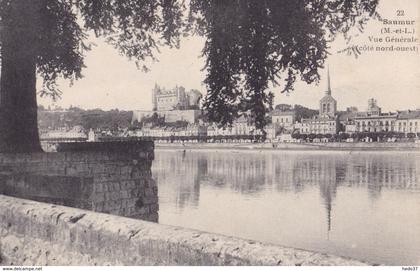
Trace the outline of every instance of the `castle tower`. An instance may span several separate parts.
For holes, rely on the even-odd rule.
[[[371,115],[380,115],[381,113],[381,109],[377,104],[377,100],[373,98],[372,98],[368,100],[368,113]]]

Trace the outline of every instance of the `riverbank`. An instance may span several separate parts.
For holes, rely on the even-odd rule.
[[[313,150],[332,151],[410,151],[420,151],[420,144],[412,142],[397,142],[391,143],[385,142],[381,143],[377,142],[371,143],[364,142],[350,143],[341,143],[337,142],[327,143],[160,143],[156,142],[155,145],[156,149],[210,149],[219,150],[217,149],[244,150],[264,150],[268,151],[285,150],[308,150],[315,151]]]

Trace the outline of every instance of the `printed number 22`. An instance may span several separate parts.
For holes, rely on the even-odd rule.
[[[397,10],[397,16],[404,16],[404,10]]]

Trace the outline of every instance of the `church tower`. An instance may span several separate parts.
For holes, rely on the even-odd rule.
[[[327,87],[326,94],[327,96],[331,96],[331,88],[330,75],[329,68],[328,66],[327,77]]]
[[[152,110],[155,111],[156,111],[158,106],[157,105],[157,99],[158,99],[157,97],[160,93],[160,88],[155,82],[155,85],[153,89],[152,90]]]
[[[321,117],[327,118],[331,118],[335,117],[337,110],[337,102],[332,96],[331,85],[329,68],[328,67],[327,78],[327,87],[325,92],[325,96],[320,100],[320,104],[319,115]]]

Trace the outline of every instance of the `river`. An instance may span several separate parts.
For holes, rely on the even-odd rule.
[[[420,152],[414,152],[284,151],[228,150],[168,150],[156,149],[152,172],[159,189],[159,223],[185,227],[308,250],[319,251],[365,261],[374,264],[401,265],[420,265]]]

